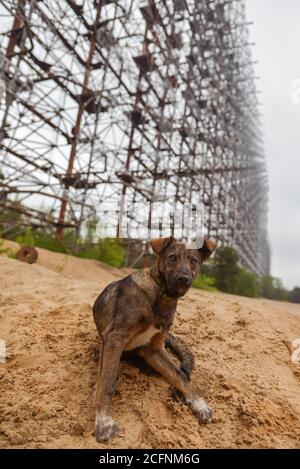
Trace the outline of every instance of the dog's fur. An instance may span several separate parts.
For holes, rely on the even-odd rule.
[[[106,287],[96,300],[93,310],[94,317],[98,332],[101,340],[96,395],[96,439],[100,442],[106,441],[114,436],[120,429],[111,416],[111,400],[114,393],[119,362],[123,351],[135,350],[145,361],[168,380],[176,389],[201,422],[210,422],[212,417],[212,411],[190,383],[190,374],[194,365],[194,360],[192,355],[184,344],[169,333],[175,314],[178,298],[184,295],[199,272],[200,266],[212,253],[216,246],[214,242],[206,239],[201,249],[187,249],[183,243],[177,242],[174,237],[151,240],[150,244],[157,257],[157,263],[149,269],[135,272],[121,280],[113,282]],[[181,363],[179,368],[165,347],[170,348],[178,357]]]

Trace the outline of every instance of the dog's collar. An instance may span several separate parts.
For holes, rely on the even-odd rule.
[[[151,268],[150,270],[150,274],[153,279],[157,285],[161,288],[163,287],[163,279],[161,273],[158,268],[156,270],[158,271],[158,275],[156,272],[154,272],[154,268]]]
[[[174,297],[171,296],[167,294],[163,279],[161,273],[158,268],[158,275],[157,275],[152,271],[150,271],[150,274],[153,279],[155,282],[162,290],[160,297],[160,299],[168,300],[174,300]]]
[[[176,299],[174,297],[170,296],[164,291],[160,297],[160,299],[163,299],[168,301]]]

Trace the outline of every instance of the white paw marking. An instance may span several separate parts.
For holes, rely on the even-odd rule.
[[[295,349],[292,354],[291,359],[295,364],[300,364],[300,339],[294,339],[292,343],[292,348]]]
[[[5,341],[0,339],[0,363],[3,364],[6,362],[6,345]]]
[[[101,414],[102,413],[97,412],[96,414],[95,429],[95,436],[97,441],[102,443],[108,441],[119,433],[120,429],[119,425],[109,416]]]
[[[96,414],[95,424],[96,426],[99,424],[106,426],[115,424],[114,423],[114,421],[110,416],[106,416],[97,411]]]
[[[204,400],[200,398],[194,398],[196,399],[187,400],[187,403],[191,408],[201,422],[206,423],[210,423],[212,419],[213,412],[212,410]]]

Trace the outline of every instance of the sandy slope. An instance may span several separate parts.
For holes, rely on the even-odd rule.
[[[123,433],[106,446],[115,447],[171,448],[180,447],[300,447],[300,366],[290,362],[290,341],[300,336],[300,306],[192,290],[179,304],[174,330],[176,334],[187,342],[197,358],[193,379],[202,393],[215,409],[215,418],[210,426],[200,426],[188,408],[170,399],[170,386],[147,368],[140,370],[131,364],[121,362],[117,390],[113,404],[115,417],[123,427]],[[0,256],[0,339],[6,341],[8,353],[7,364],[0,364],[0,447],[101,447],[93,437],[94,410],[93,401],[96,373],[97,334],[92,320],[91,307],[98,293],[106,284],[125,273],[96,262],[77,259],[41,250],[38,264],[32,266]]]

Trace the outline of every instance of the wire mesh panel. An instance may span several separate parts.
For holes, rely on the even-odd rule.
[[[268,273],[269,257],[266,226],[267,210],[267,179],[258,103],[244,2],[240,0],[149,0],[142,2],[135,0],[43,0],[0,0],[0,80],[1,87],[0,128],[0,207],[22,213],[22,220],[36,226],[51,226],[59,240],[66,228],[72,229],[78,237],[88,222],[96,218],[108,202],[121,206],[125,197],[128,204],[137,204],[151,220],[151,202],[171,202],[178,207],[187,202],[205,203],[205,227],[207,234],[236,248],[244,265],[259,274]]]

